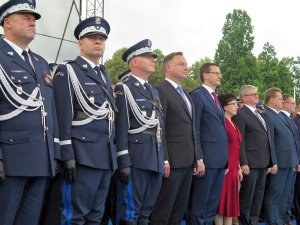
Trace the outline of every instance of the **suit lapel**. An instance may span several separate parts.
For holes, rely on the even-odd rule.
[[[0,49],[2,49],[4,53],[8,56],[12,58],[12,61],[24,69],[31,75],[35,78],[36,78],[34,71],[30,66],[25,63],[25,62],[21,57],[7,42],[2,39],[0,39]]]
[[[152,98],[145,89],[143,85],[134,77],[133,76],[129,76],[129,78],[128,78],[133,87],[136,88],[137,91],[142,95],[148,99],[152,100]]]
[[[189,112],[189,111],[185,102],[182,97],[174,87],[171,83],[165,80],[164,83],[165,87],[171,92],[172,96],[175,96],[183,107],[185,111],[191,120],[191,118]],[[189,98],[187,93],[184,90],[185,95]],[[190,98],[189,101],[191,102]]]
[[[257,117],[247,106],[243,106],[243,110],[244,110],[246,114],[254,120],[262,127],[265,132],[266,130],[263,125],[261,121]]]
[[[224,113],[222,107],[221,110],[218,108],[210,93],[202,86],[199,88],[202,88],[202,90],[205,96],[209,102],[212,106],[215,111],[219,116],[224,123],[225,123],[224,117]]]

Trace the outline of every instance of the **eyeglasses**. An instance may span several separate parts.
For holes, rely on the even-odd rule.
[[[206,73],[211,73],[219,76],[223,74],[220,72],[209,71]]]
[[[237,102],[231,102],[226,104],[227,105],[233,105],[237,106],[238,105]]]
[[[295,105],[297,104],[294,102],[286,102],[288,101],[284,102],[285,103],[289,103]]]
[[[254,94],[243,95],[246,96],[250,96],[257,97],[258,95],[258,93],[252,93]]]

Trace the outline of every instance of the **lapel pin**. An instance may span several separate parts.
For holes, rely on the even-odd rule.
[[[14,55],[14,53],[10,51],[6,53],[9,55],[12,56]]]
[[[136,86],[138,87],[140,83],[138,82],[136,82],[135,85]]]

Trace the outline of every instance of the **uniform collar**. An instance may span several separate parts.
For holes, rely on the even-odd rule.
[[[79,56],[83,59],[93,68],[96,66],[101,66],[99,65],[94,64],[91,60],[90,60],[82,56]]]
[[[23,54],[22,56],[23,49],[22,49],[17,45],[9,40],[5,38],[4,37],[4,41],[5,41],[12,47],[14,51],[16,51],[19,56],[23,59],[24,59]],[[27,48],[24,50],[28,52],[29,50],[29,48]]]
[[[132,76],[136,79],[137,79],[143,86],[146,81],[139,77],[135,75],[134,76],[131,72],[131,76]]]

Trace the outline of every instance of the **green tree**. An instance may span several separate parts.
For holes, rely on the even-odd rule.
[[[263,89],[265,90],[272,87],[277,87],[281,89],[285,93],[293,94],[293,76],[291,68],[293,65],[293,58],[284,58],[281,60],[277,59],[275,48],[268,42],[264,44],[262,53],[260,53],[257,60],[258,62],[259,72],[262,78]]]
[[[200,68],[204,63],[212,62],[212,59],[208,58],[210,57],[206,57],[202,59],[201,59],[193,64],[192,65],[189,69],[189,74],[187,79],[182,83],[182,87],[187,91],[188,91],[192,90],[198,86],[199,86],[200,82],[200,78],[199,74]]]
[[[159,49],[155,49],[154,51],[158,56],[156,60],[156,66],[155,73],[152,74],[149,78],[149,83],[151,83],[153,85],[157,85],[162,82],[164,78],[163,63],[164,56],[161,50]]]
[[[119,82],[118,75],[119,75],[129,68],[127,63],[123,61],[121,55],[125,52],[126,48],[122,48],[118,50],[113,54],[112,59],[107,60],[104,64],[109,75],[111,79],[113,84],[115,84]]]
[[[234,9],[232,13],[229,13],[226,17],[226,21],[222,29],[223,33],[223,37],[219,42],[218,47],[215,54],[214,60],[220,67],[223,75],[222,84],[219,91],[226,92],[233,92],[237,93],[240,87],[245,84],[252,84],[262,88],[261,81],[261,77],[259,74],[256,57],[251,52],[253,48],[254,44],[253,27],[251,24],[251,19],[245,10]]]

